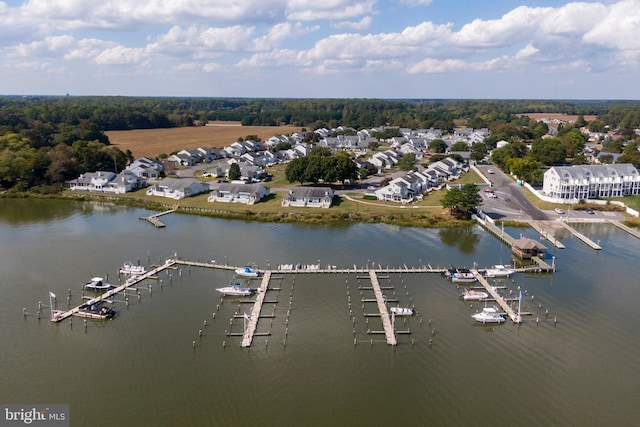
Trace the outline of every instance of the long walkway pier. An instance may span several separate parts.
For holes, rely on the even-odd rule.
[[[369,273],[375,297],[385,333],[387,345],[397,346],[397,340],[389,316],[385,300],[380,286],[378,280],[376,272],[370,269]]]
[[[600,250],[602,249],[600,245],[593,241],[583,234],[579,232],[564,221],[560,221],[560,223],[563,227],[569,231],[580,240],[595,250]]]
[[[557,221],[546,221],[534,220],[529,222],[532,228],[534,228],[543,238],[547,240],[557,248],[560,249],[566,249],[565,245],[558,240],[546,230],[545,231],[545,227],[549,228],[553,228]]]
[[[477,269],[472,269],[470,270],[479,282],[500,306],[514,323],[521,323],[522,321],[521,315],[519,313],[515,313],[504,298],[498,293],[494,287],[490,285],[488,281],[479,273]]]
[[[258,290],[256,298],[250,315],[246,325],[241,346],[244,347],[250,347],[257,327],[257,325],[264,300],[266,296],[269,282],[271,277],[271,271],[265,271],[262,280],[260,287]]]
[[[174,260],[168,260],[163,264],[141,275],[130,278],[125,283],[114,288],[102,294],[98,295],[89,301],[93,304],[104,301],[113,296],[130,288],[147,279],[153,278],[162,271],[173,266],[177,262]],[[83,315],[82,308],[87,306],[88,302],[83,302],[82,304],[64,312],[56,312],[51,318],[51,322],[59,322],[72,316],[87,317],[91,317],[84,314]]]
[[[140,220],[144,220],[149,222],[157,228],[161,228],[165,227],[165,224],[158,219],[159,217],[172,213],[176,211],[178,207],[178,204],[176,204],[171,209],[148,216],[146,216],[140,217]]]
[[[619,221],[611,220],[608,221],[615,226],[640,239],[640,231],[637,230],[627,226]]]

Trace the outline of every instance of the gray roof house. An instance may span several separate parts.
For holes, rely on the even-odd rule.
[[[177,179],[167,178],[154,184],[147,189],[147,195],[158,196],[179,200],[209,191],[209,185],[194,179]]]
[[[613,164],[609,165],[591,165],[559,166],[553,167],[545,172],[542,193],[560,203],[575,203],[582,200],[606,197],[618,197],[640,194],[640,172],[631,164]]]
[[[333,200],[334,192],[330,187],[310,187],[298,186],[296,187],[292,187],[287,194],[283,197],[282,206],[285,207],[313,207],[330,208]]]
[[[270,189],[259,184],[231,184],[223,183],[213,187],[208,200],[210,202],[222,202],[243,203],[249,205],[251,205],[264,199],[270,194]]]

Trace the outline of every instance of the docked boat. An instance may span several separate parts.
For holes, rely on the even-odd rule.
[[[138,275],[145,274],[147,271],[145,266],[139,265],[134,265],[133,263],[129,262],[125,262],[119,270],[119,273],[123,275]]]
[[[470,316],[478,322],[483,323],[501,323],[505,322],[505,318],[494,308],[490,307],[486,307],[480,312],[476,313]]]
[[[450,278],[452,282],[457,283],[472,283],[477,280],[473,273],[468,270],[457,269],[456,271],[451,273]]]
[[[104,278],[100,277],[94,277],[82,287],[86,290],[97,291],[107,291],[113,288],[112,285],[104,281]]]
[[[248,296],[252,295],[255,291],[255,289],[248,287],[243,287],[241,283],[237,282],[232,282],[228,286],[220,288],[216,288],[216,290],[224,295],[231,296]]]
[[[510,277],[515,271],[510,266],[500,265],[495,265],[485,270],[485,277]]]
[[[82,317],[97,319],[109,319],[115,317],[116,311],[112,308],[105,305],[104,302],[95,302],[94,300],[90,300],[79,308],[78,315]]]
[[[481,300],[489,298],[489,294],[486,292],[467,289],[465,289],[465,290],[460,296],[460,298],[466,301],[471,300]]]
[[[236,275],[247,277],[259,277],[261,273],[255,268],[249,265],[245,266],[246,267],[236,269],[235,272]]]
[[[398,316],[411,316],[415,314],[415,310],[411,308],[407,307],[390,307],[390,310],[389,308],[390,313],[395,315]]]

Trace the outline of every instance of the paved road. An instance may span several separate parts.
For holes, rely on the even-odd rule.
[[[490,165],[478,165],[477,168],[484,172],[486,177],[492,182],[492,188],[497,196],[497,198],[490,198],[487,194],[483,192],[484,202],[480,208],[489,216],[494,219],[535,220],[545,220],[550,219],[547,214],[536,207],[525,197],[524,192],[528,191],[526,188],[517,186],[513,180],[494,166]],[[491,169],[493,172],[491,175],[487,171]]]

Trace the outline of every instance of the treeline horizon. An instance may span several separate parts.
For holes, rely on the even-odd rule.
[[[343,126],[358,129],[378,127],[437,128],[450,133],[457,127],[488,128],[492,136],[485,140],[487,149],[494,148],[498,139],[523,143],[541,138],[548,129],[546,125],[520,115],[530,113],[560,113],[580,116],[598,116],[588,124],[591,131],[615,130],[627,138],[636,137],[633,130],[640,127],[640,101],[579,100],[575,101],[533,100],[423,100],[342,99],[210,98],[198,97],[48,96],[0,96],[0,190],[55,192],[64,188],[65,182],[85,172],[100,170],[121,171],[132,159],[132,154],[111,145],[105,132],[113,130],[154,129],[202,125],[212,120],[239,121],[246,126],[295,126],[313,130],[323,127],[332,128]]]

